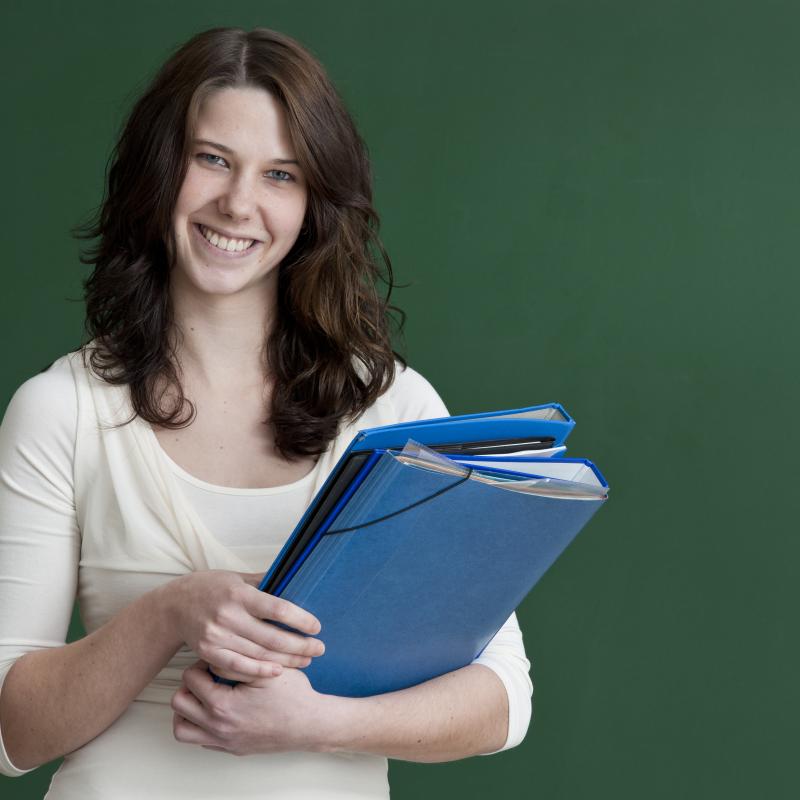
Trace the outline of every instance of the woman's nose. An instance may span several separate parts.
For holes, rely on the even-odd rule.
[[[220,195],[218,206],[221,213],[235,219],[248,219],[253,215],[255,200],[255,191],[247,176],[240,173],[237,177],[232,177],[225,191]]]

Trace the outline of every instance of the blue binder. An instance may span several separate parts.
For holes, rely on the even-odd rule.
[[[325,485],[261,583],[264,587],[308,610],[320,619],[326,652],[304,669],[315,689],[324,693],[360,697],[404,688],[468,664],[481,652],[503,623],[605,500],[607,485],[599,470],[587,460],[506,455],[494,456],[450,453],[447,457],[475,471],[469,477],[451,474],[405,459],[387,447],[402,447],[408,439],[433,444],[521,439],[548,431],[559,448],[575,423],[557,403],[530,409],[413,423],[361,431],[343,457],[328,482],[353,453],[365,453],[358,470],[336,502],[298,551],[296,542],[325,492]],[[528,482],[534,475],[562,487],[593,488],[593,492],[547,494],[510,490],[509,485]],[[505,485],[480,480],[485,474],[503,478]],[[523,414],[530,411],[555,415],[549,420]]]
[[[553,437],[553,446],[560,446],[576,424],[558,402],[518,409],[463,415],[407,422],[364,430],[358,433],[345,454],[372,449],[386,449],[402,447],[409,438],[428,446],[444,445],[469,442],[509,440],[521,440],[527,437]]]
[[[548,447],[551,453],[565,450],[564,441],[576,424],[558,402],[524,408],[422,420],[362,430],[356,435],[303,516],[259,586],[260,590],[275,592],[292,562],[329,515],[332,509],[340,506],[342,499],[350,496],[364,476],[363,468],[375,452],[391,448],[400,449],[410,439],[442,452],[467,452],[477,444],[483,452],[488,445],[491,452],[507,452],[530,447]]]

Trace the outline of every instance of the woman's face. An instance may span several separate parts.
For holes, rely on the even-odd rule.
[[[278,265],[294,244],[303,222],[307,204],[307,185],[295,160],[283,109],[271,94],[259,87],[218,89],[207,97],[200,109],[191,145],[189,166],[173,212],[176,255],[172,276],[173,290],[205,295],[233,295],[239,293],[273,291],[277,284]]]

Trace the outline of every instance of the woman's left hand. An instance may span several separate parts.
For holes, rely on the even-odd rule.
[[[241,755],[298,750],[321,750],[320,732],[326,697],[314,691],[304,673],[297,669],[285,668],[279,676],[259,679],[233,686],[215,682],[207,670],[208,665],[201,660],[183,672],[183,683],[172,698],[174,736],[179,741]]]

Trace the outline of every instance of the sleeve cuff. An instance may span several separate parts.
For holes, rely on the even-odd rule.
[[[533,685],[530,675],[531,664],[525,653],[521,632],[515,614],[512,613],[505,625],[494,636],[473,663],[481,664],[490,669],[500,678],[506,690],[508,703],[508,731],[506,740],[501,749],[481,754],[487,755],[513,748],[522,742],[527,732],[532,716],[532,708]]]
[[[2,729],[0,726],[0,774],[10,777],[19,777],[32,771],[36,768],[24,769],[19,769],[11,762],[4,745],[2,734]],[[2,693],[2,685],[9,670],[11,665],[7,665],[4,667],[0,667],[0,693]]]

